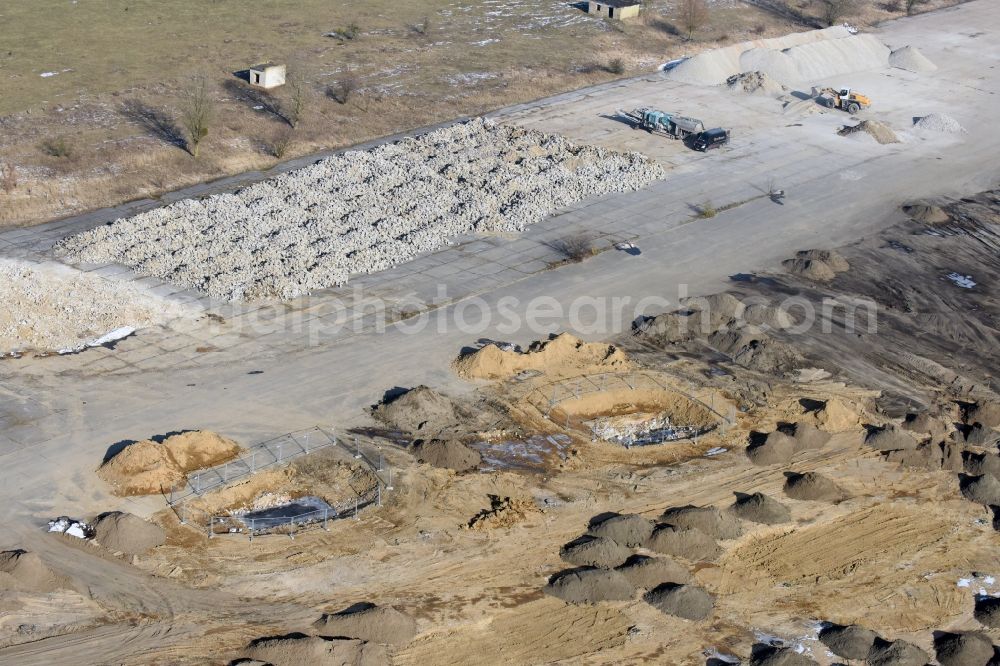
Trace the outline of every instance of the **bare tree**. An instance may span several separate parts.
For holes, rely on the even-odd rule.
[[[284,112],[283,115],[288,123],[292,128],[296,127],[302,119],[304,111],[308,101],[308,91],[305,83],[297,74],[288,78],[286,82],[289,90],[289,96],[287,108]]]
[[[687,39],[691,41],[693,34],[707,23],[709,18],[709,12],[704,0],[682,0],[680,7],[680,12],[679,23],[686,33]]]
[[[6,163],[0,171],[0,189],[9,194],[18,187],[18,177],[16,167],[10,163]]]
[[[327,89],[327,96],[334,100],[340,104],[346,104],[354,91],[358,89],[360,84],[359,80],[355,77],[351,75],[347,75],[336,82]]]
[[[848,14],[855,10],[855,0],[822,0],[821,10],[823,20],[827,25],[832,26],[837,23]]]
[[[185,106],[181,115],[181,121],[188,135],[188,149],[193,158],[198,158],[201,143],[208,134],[213,110],[213,101],[208,91],[206,79],[200,76],[193,84],[186,97]]]

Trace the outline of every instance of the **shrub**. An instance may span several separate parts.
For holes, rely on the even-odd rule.
[[[698,207],[697,217],[701,219],[707,219],[714,218],[717,214],[717,210],[711,202],[712,201],[706,201]]]
[[[579,262],[589,257],[596,255],[598,251],[594,247],[590,238],[582,234],[577,234],[563,239],[557,239],[548,243],[549,247],[556,251],[563,256],[565,261],[574,262]]]
[[[767,29],[765,24],[756,24],[751,30],[752,34],[757,36],[761,36],[765,34]]]
[[[4,165],[2,169],[0,169],[0,189],[9,194],[17,187],[18,181],[17,172],[14,165],[9,163]]]
[[[626,66],[622,58],[614,58],[609,62],[607,67],[607,71],[614,74],[621,75],[626,72]]]
[[[275,158],[280,159],[284,157],[291,143],[292,136],[290,131],[285,131],[277,134],[267,145],[268,152]]]
[[[327,96],[332,99],[341,104],[346,104],[350,98],[351,94],[358,88],[359,84],[358,80],[351,76],[347,76],[336,82],[327,89]]]
[[[63,136],[51,139],[46,139],[41,145],[41,149],[47,156],[63,159],[68,159],[72,157],[74,152],[72,147]]]

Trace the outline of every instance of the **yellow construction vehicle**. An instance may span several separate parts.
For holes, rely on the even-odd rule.
[[[818,101],[829,108],[836,108],[854,114],[871,106],[871,99],[865,95],[852,90],[848,88],[837,90],[830,88],[825,88],[819,91],[818,97]]]

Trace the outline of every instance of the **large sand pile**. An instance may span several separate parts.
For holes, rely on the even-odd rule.
[[[46,565],[36,553],[19,550],[0,551],[0,591],[11,590],[46,593],[65,588],[69,585],[69,578],[56,573]]]
[[[842,136],[850,136],[861,133],[869,135],[880,144],[891,144],[900,142],[892,128],[880,121],[870,120],[863,120],[855,126],[845,126],[837,132]]]
[[[800,400],[803,410],[803,414],[816,423],[819,427],[828,432],[840,432],[860,428],[861,411],[860,407],[849,402],[838,398],[832,398],[824,401],[820,401],[809,399]]]
[[[993,663],[994,649],[991,640],[986,636],[976,633],[954,633],[946,632],[935,636],[934,646],[937,659],[941,666],[969,666]]]
[[[703,589],[694,585],[686,584],[665,583],[646,593],[644,599],[651,605],[664,613],[689,620],[698,621],[707,618],[711,613],[714,606],[714,598]]]
[[[374,417],[392,428],[413,434],[424,432],[437,432],[460,421],[454,403],[447,397],[426,386],[422,385],[411,389],[402,394],[378,404],[371,412]]]
[[[289,636],[255,640],[244,652],[248,657],[273,666],[344,666],[348,664],[355,666],[382,666],[388,663],[388,656],[382,646],[355,639],[325,638],[300,634],[293,634]]]
[[[809,472],[802,474],[789,473],[784,486],[784,492],[790,498],[800,500],[815,501],[838,502],[846,498],[846,493],[836,483],[824,476],[813,472]]]
[[[166,533],[160,526],[146,521],[132,514],[118,511],[101,514],[94,523],[94,540],[102,546],[111,551],[129,554],[141,554],[164,543],[166,539]]]
[[[188,308],[154,295],[132,282],[104,278],[58,264],[38,264],[17,260],[0,258],[0,301],[4,304],[0,311],[0,356],[17,351],[69,351],[79,349],[113,331],[142,328],[191,314]]]
[[[527,370],[533,370],[556,376],[581,370],[608,371],[620,371],[632,366],[622,351],[612,345],[584,342],[569,333],[563,333],[551,339],[533,343],[526,352],[506,351],[493,344],[489,344],[456,360],[454,364],[455,372],[465,379],[507,379]]]
[[[845,626],[841,625],[831,625],[822,629],[819,634],[819,640],[825,645],[836,655],[848,659],[862,660],[866,658],[878,636],[875,632],[856,625]]]
[[[590,527],[587,532],[594,536],[605,537],[625,546],[634,548],[642,545],[649,539],[656,523],[638,515],[628,514],[612,516]]]
[[[683,528],[671,525],[661,525],[656,528],[645,546],[649,550],[663,554],[686,559],[692,561],[710,561],[715,559],[721,554],[722,550],[712,537],[697,529]]]
[[[546,593],[570,603],[582,603],[591,604],[603,601],[623,601],[631,599],[635,589],[619,571],[595,568],[581,568],[562,572],[553,577],[545,588]]]
[[[559,208],[597,195],[638,190],[664,175],[658,164],[636,153],[618,153],[599,147],[579,146],[560,136],[477,119],[364,151],[350,151],[245,188],[235,193],[185,200],[106,225],[63,241],[60,250],[75,258],[94,263],[117,262],[153,276],[218,297],[235,300],[274,297],[291,298],[313,290],[345,283],[350,275],[381,271],[448,244],[452,238],[470,232],[519,232]]]
[[[325,614],[312,625],[321,636],[334,636],[358,639],[371,643],[385,644],[400,646],[409,643],[417,633],[416,620],[409,615],[390,606],[365,605],[358,609],[351,609],[331,614]]]
[[[669,508],[661,515],[661,522],[683,528],[696,529],[716,539],[733,539],[739,537],[742,533],[742,529],[738,519],[730,514],[724,513],[714,506],[702,507],[689,505],[679,507]]]
[[[937,70],[937,66],[919,51],[919,49],[913,46],[907,45],[891,52],[889,56],[889,64],[894,67],[918,73],[929,73]]]
[[[776,500],[762,493],[757,492],[749,495],[743,494],[739,495],[734,503],[729,509],[734,515],[741,519],[762,524],[777,524],[790,521],[791,517],[789,509]]]
[[[633,555],[623,564],[616,569],[636,588],[651,590],[664,583],[685,584],[691,582],[691,576],[686,568],[670,558],[664,557],[650,557],[642,555]]]
[[[478,451],[457,440],[449,440],[435,439],[431,440],[416,440],[411,450],[417,460],[431,465],[463,472],[478,468],[482,461],[482,456]]]
[[[839,273],[849,270],[850,266],[846,260],[835,251],[819,250],[813,250],[799,251],[794,258],[783,261],[782,265],[788,273],[816,281],[825,282],[831,280]]]
[[[872,666],[924,666],[930,661],[930,657],[925,651],[913,644],[902,640],[888,641],[878,638],[875,642],[867,658],[867,665]]]
[[[122,496],[155,494],[165,492],[183,483],[189,472],[214,466],[234,458],[239,454],[240,448],[237,442],[208,431],[188,431],[167,437],[161,441],[146,440],[130,444],[104,463],[97,471],[98,475],[111,486],[115,493]]]
[[[566,562],[579,566],[587,566],[605,568],[614,568],[624,563],[632,553],[631,549],[612,540],[604,537],[583,536],[563,546],[560,550],[560,557]]]

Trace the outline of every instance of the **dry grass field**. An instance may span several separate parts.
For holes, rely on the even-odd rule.
[[[621,25],[592,17],[564,0],[481,0],[465,3],[442,0],[339,2],[319,0],[241,2],[237,0],[37,0],[0,6],[0,226],[29,224],[159,193],[229,174],[271,166],[282,159],[341,146],[610,79],[654,70],[658,63],[720,43],[808,28],[750,5],[727,0],[708,0],[707,22],[688,40],[679,34],[679,0],[649,0],[641,18]],[[181,121],[189,94],[203,79],[214,109],[199,160],[185,150],[186,133]],[[286,63],[295,82],[272,95],[253,94],[234,73],[267,60]],[[900,14],[899,5],[861,3],[862,24]],[[798,11],[816,15],[819,0],[801,0]],[[948,1],[936,0],[919,5],[925,10]]]

